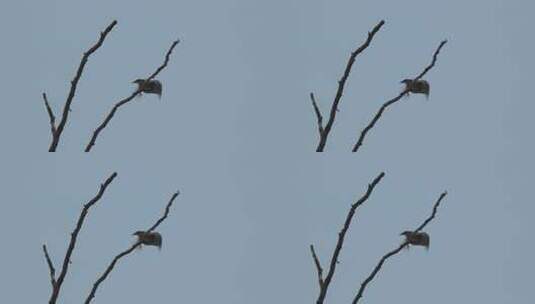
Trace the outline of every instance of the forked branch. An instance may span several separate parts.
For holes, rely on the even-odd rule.
[[[119,108],[124,105],[131,101],[139,94],[140,94],[143,88],[141,85],[137,90],[127,97],[121,100],[114,105],[112,109],[107,115],[104,120],[95,130],[92,135],[92,136],[85,149],[85,152],[89,152],[95,144],[98,136],[104,129],[108,124],[111,120]],[[151,80],[157,76],[168,64],[171,54],[176,46],[181,40],[175,40],[172,44],[166,54],[165,59],[162,65],[157,68],[146,80],[147,82]]]
[[[43,248],[47,262],[49,266],[53,283],[51,296],[49,300],[49,304],[53,304],[57,302],[61,287],[67,274],[68,268],[70,264],[72,254],[76,244],[78,235],[82,228],[85,219],[90,208],[100,200],[107,188],[118,174],[114,172],[103,184],[101,184],[98,192],[91,200],[84,205],[78,219],[74,230],[71,234],[71,238],[61,267],[61,271],[55,283],[53,278],[55,271],[52,265],[52,263],[44,244]]]
[[[320,285],[320,292],[316,301],[317,304],[322,304],[324,301],[330,284],[335,272],[339,257],[342,247],[344,243],[345,237],[348,231],[352,220],[358,207],[362,205],[369,197],[373,191],[375,187],[381,180],[384,177],[385,173],[381,172],[368,186],[366,193],[356,202],[352,204],[350,209],[347,215],[343,226],[341,230],[338,234],[338,240],[331,259],[330,262],[328,271],[324,281],[322,279],[318,270],[319,280],[320,282],[323,281]],[[314,251],[312,251],[315,262],[318,261]],[[312,245],[310,249],[313,249]]]
[[[50,274],[51,284],[52,288],[55,288],[56,283],[55,276],[55,269],[53,265],[52,261],[49,255],[47,248],[45,244],[42,245],[44,246],[42,246],[46,261],[49,268]]]
[[[368,277],[362,282],[360,287],[352,303],[357,304],[362,297],[365,290],[367,286],[374,278],[381,269],[386,260],[391,257],[399,253],[404,247],[408,245],[408,241],[405,241],[395,249],[389,252],[383,256]],[[415,229],[415,232],[421,231],[429,222],[434,219],[437,211],[438,207],[443,199],[447,194],[447,192],[443,192],[438,199],[434,205],[432,213],[419,227]]]
[[[357,152],[362,145],[366,135],[374,126],[387,108],[389,106],[400,100],[404,95],[408,93],[408,89],[405,89],[395,97],[386,102],[382,105],[369,124],[362,130],[360,135],[357,141],[353,147],[352,152]],[[443,47],[447,42],[447,40],[443,40],[438,47],[434,53],[432,61],[419,75],[414,78],[414,80],[418,80],[422,78],[430,69],[434,67],[437,60],[438,55]]]
[[[341,78],[338,82],[338,86],[333,102],[331,106],[329,118],[324,128],[320,124],[320,119],[318,119],[318,125],[319,129],[321,129],[319,141],[316,152],[323,152],[325,146],[327,141],[328,136],[334,123],[339,104],[342,97],[345,85],[351,71],[353,65],[357,56],[365,50],[369,46],[375,35],[380,29],[384,25],[385,21],[381,20],[368,34],[366,41],[359,47],[354,51],[351,54],[349,58],[345,69],[343,74]],[[312,93],[311,96],[315,112],[318,117],[321,117],[321,115],[313,97]]]
[[[114,268],[117,262],[122,258],[133,252],[141,243],[138,241],[127,249],[115,256],[112,261],[105,270],[102,274],[95,282],[91,290],[84,303],[89,304],[95,296],[97,290],[101,283],[104,282],[110,273]],[[177,192],[173,194],[166,206],[164,214],[147,230],[148,232],[152,231],[158,227],[167,217],[169,213],[171,207],[174,201],[179,194],[178,190]]]
[[[85,66],[89,58],[96,50],[100,48],[108,34],[109,34],[118,21],[114,20],[104,31],[100,33],[100,38],[91,48],[84,53],[75,75],[71,82],[71,86],[65,103],[63,109],[60,122],[56,127],[55,124],[55,118],[44,92],[43,96],[49,117],[51,122],[52,140],[49,148],[49,152],[55,152],[61,136],[67,122],[72,102],[75,95],[78,83],[82,75]]]

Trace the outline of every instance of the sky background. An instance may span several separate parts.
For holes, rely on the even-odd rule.
[[[122,259],[98,291],[94,303],[313,303],[318,293],[316,274],[308,247],[313,242],[325,267],[350,204],[363,194],[368,183],[383,170],[387,174],[352,223],[326,303],[348,303],[383,254],[400,244],[399,232],[417,227],[430,213],[433,203],[444,189],[449,192],[434,221],[425,228],[432,238],[429,252],[415,247],[390,259],[366,291],[361,303],[531,303],[534,265],[532,182],[534,169],[532,81],[535,48],[532,31],[533,1],[447,1],[245,0],[223,1],[7,1],[0,12],[2,105],[0,131],[2,139],[0,225],[5,237],[0,256],[0,291],[6,303],[44,303],[50,296],[49,273],[40,247],[45,242],[58,269],[82,205],[95,195],[100,184],[115,170],[119,174],[85,221],[60,298],[60,303],[80,303],[113,257],[133,243],[132,232],[149,227],[160,216],[173,191],[181,190],[169,217],[159,228],[165,241],[161,251],[148,247]],[[348,57],[382,18],[387,22],[368,49],[357,58],[324,154],[314,153],[318,138],[316,120],[307,94],[314,91],[325,116]],[[68,123],[56,154],[47,153],[51,133],[41,94],[45,90],[58,117],[81,54],[98,39],[98,34],[115,18],[119,22],[100,49],[90,59],[79,85]],[[133,92],[132,80],[152,74],[174,39],[181,38],[168,66],[158,77],[164,84],[162,100],[148,94],[120,109],[89,155],[82,152],[91,134],[115,102]],[[388,109],[356,155],[349,152],[359,133],[383,102],[401,91],[400,80],[416,75],[426,66],[441,39],[448,39],[435,67],[425,76],[432,86],[429,101],[415,94]]]

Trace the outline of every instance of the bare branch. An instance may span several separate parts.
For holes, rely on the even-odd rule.
[[[314,93],[310,93],[310,96],[314,109],[317,119],[318,125],[318,129],[320,137],[321,137],[324,131],[322,122],[323,120],[323,118],[320,110],[316,102],[315,98]]]
[[[46,109],[50,120],[51,132],[51,133],[54,138],[56,131],[55,120],[55,116],[48,101],[46,93],[43,93],[42,95],[44,100]]]
[[[323,270],[320,263],[319,259],[316,253],[313,245],[311,243],[310,248],[311,252],[318,274],[318,281],[320,289],[323,288],[324,281],[323,280]]]
[[[429,222],[435,218],[437,211],[438,208],[440,204],[443,199],[447,194],[447,191],[446,191],[442,193],[441,194],[437,200],[433,207],[432,214],[419,226],[413,231],[417,232],[421,231]]]
[[[362,282],[357,294],[354,299],[352,303],[355,304],[362,298],[365,289],[369,283],[373,280],[376,275],[381,269],[386,260],[391,257],[399,253],[404,247],[408,245],[408,241],[405,241],[395,249],[391,251],[384,255],[367,278]],[[439,205],[442,200],[447,194],[447,192],[443,192],[439,197],[434,206],[431,216],[426,219],[415,231],[419,231],[425,227],[435,216]]]
[[[342,77],[338,82],[338,88],[331,107],[329,119],[323,131],[320,135],[320,139],[317,147],[316,152],[323,152],[327,139],[332,127],[338,110],[338,106],[340,101],[343,94],[345,84],[348,78],[351,71],[353,65],[357,56],[365,50],[370,44],[375,35],[385,23],[382,19],[368,34],[366,41],[358,48],[353,52],[351,54],[348,61]]]
[[[163,216],[156,221],[147,231],[147,232],[151,232],[157,228],[168,216],[170,209],[176,197],[181,193],[178,191],[173,194],[168,203],[166,206]]]
[[[100,132],[106,127],[113,117],[118,109],[123,105],[133,100],[136,96],[142,92],[143,87],[141,85],[138,89],[129,96],[123,99],[116,103],[112,109],[105,118],[103,122],[96,128],[90,140],[85,149],[85,152],[89,152],[95,144],[97,138]],[[171,54],[176,46],[181,40],[174,41],[166,54],[164,63],[153,72],[146,80],[147,82],[151,80],[159,74],[167,65],[169,61]]]
[[[338,235],[338,240],[331,259],[327,275],[322,286],[316,303],[321,304],[324,302],[330,283],[334,275],[338,259],[340,253],[344,242],[345,236],[350,226],[352,219],[354,216],[357,208],[365,202],[369,197],[373,191],[375,187],[381,180],[384,177],[385,173],[381,172],[368,186],[366,193],[356,202],[352,204],[342,228]]]
[[[97,194],[88,202],[84,206],[79,217],[74,230],[71,234],[71,238],[64,258],[62,266],[61,271],[54,286],[49,302],[49,304],[53,304],[56,303],[63,282],[67,273],[68,269],[71,259],[72,254],[76,245],[77,237],[81,229],[86,216],[87,216],[89,210],[94,204],[98,202],[103,195],[106,189],[118,174],[115,171],[104,183],[100,185],[100,188]]]
[[[47,250],[47,248],[45,244],[42,245],[44,246],[42,246],[46,261],[48,265],[50,273],[51,284],[53,289],[54,289],[56,284],[55,275],[55,269],[53,265],[52,261]]]
[[[107,278],[109,274],[114,268],[116,264],[120,259],[134,251],[141,244],[139,240],[137,242],[124,251],[120,253],[116,256],[114,258],[103,273],[95,282],[89,294],[84,303],[89,304],[95,296],[97,290],[100,284]],[[174,193],[166,206],[165,211],[163,216],[157,220],[153,226],[148,230],[149,232],[153,230],[159,226],[167,217],[169,213],[170,208],[176,198],[179,194],[178,190],[176,193]]]
[[[362,130],[357,142],[353,147],[352,152],[357,152],[360,147],[363,143],[365,137],[368,132],[372,129],[388,106],[389,106],[400,100],[404,95],[408,93],[408,89],[404,89],[400,94],[393,98],[383,104],[379,110],[375,115],[370,123]],[[417,80],[421,78],[432,68],[433,68],[436,62],[438,54],[439,54],[442,48],[447,42],[447,40],[443,40],[438,47],[435,52],[431,64],[426,67],[418,76],[413,79]]]
[[[100,33],[100,37],[96,44],[91,47],[88,51],[84,52],[83,56],[80,63],[75,75],[71,83],[70,90],[63,109],[62,116],[61,120],[52,135],[52,140],[49,148],[49,152],[55,152],[60,139],[62,133],[67,122],[68,117],[73,99],[75,95],[78,83],[82,75],[85,66],[91,54],[101,47],[106,37],[113,28],[117,23],[115,19],[104,31]]]

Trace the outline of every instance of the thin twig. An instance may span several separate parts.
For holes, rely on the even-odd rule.
[[[368,132],[372,129],[388,106],[389,106],[400,100],[404,95],[408,93],[407,88],[395,97],[384,103],[379,110],[375,115],[370,123],[362,130],[357,142],[353,147],[352,152],[357,152],[360,147],[363,143],[365,137]],[[447,40],[443,40],[438,47],[434,53],[432,61],[419,75],[414,78],[414,80],[418,80],[424,76],[431,68],[433,68],[436,62],[438,54],[439,54],[442,48],[447,42]]]
[[[46,261],[49,268],[50,274],[51,284],[53,289],[54,289],[56,284],[55,275],[55,269],[53,265],[52,261],[47,250],[47,248],[45,244],[42,245],[44,246],[42,246]]]
[[[318,128],[319,135],[322,136],[322,135],[324,131],[322,121],[323,121],[323,117],[319,108],[316,102],[315,98],[314,93],[310,93],[310,97],[312,102],[315,113],[317,118]]]
[[[163,215],[147,230],[147,232],[151,232],[153,231],[167,218],[170,211],[170,207],[171,207],[176,197],[181,193],[178,191],[174,193],[167,204]]]
[[[141,243],[138,240],[137,242],[124,251],[117,255],[108,266],[102,274],[95,282],[89,294],[84,303],[89,304],[95,296],[97,290],[100,284],[107,278],[109,274],[114,268],[116,264],[120,259],[134,251]],[[170,208],[176,198],[179,194],[178,190],[176,193],[174,193],[166,206],[165,211],[163,216],[156,221],[154,225],[149,228],[148,232],[152,231],[158,227],[167,217],[169,213]]]
[[[357,56],[365,50],[370,44],[375,35],[380,29],[384,25],[385,21],[381,20],[368,34],[366,41],[350,55],[345,69],[343,74],[341,78],[338,82],[338,88],[331,107],[329,119],[326,124],[323,132],[321,132],[319,142],[317,147],[316,152],[323,152],[329,134],[333,125],[341,98],[342,97],[345,85],[351,71],[353,65]]]
[[[344,241],[346,233],[347,233],[357,208],[365,202],[369,197],[373,191],[375,187],[381,180],[384,177],[385,173],[381,172],[368,186],[366,193],[356,202],[352,204],[342,228],[338,235],[338,240],[331,259],[327,275],[320,289],[320,292],[316,302],[318,304],[322,304],[324,301],[331,281],[334,275],[339,255],[341,251]]]
[[[136,96],[142,92],[143,87],[141,86],[129,96],[123,99],[116,103],[112,109],[105,118],[103,122],[96,128],[90,140],[85,149],[85,152],[89,152],[95,144],[97,138],[101,131],[106,127],[120,107],[133,100]],[[172,44],[166,54],[165,59],[163,64],[156,69],[146,80],[146,82],[150,81],[160,73],[167,65],[169,61],[171,53],[173,52],[173,50],[180,41],[181,40],[175,40]]]
[[[87,216],[89,210],[94,204],[98,202],[103,195],[106,189],[118,174],[115,171],[102,185],[101,183],[98,193],[88,202],[84,205],[77,222],[74,230],[71,234],[71,238],[64,258],[62,266],[61,271],[53,288],[49,303],[52,304],[56,303],[63,282],[67,273],[69,265],[71,261],[71,257],[75,247],[78,235],[81,229],[86,216]]]
[[[62,133],[67,122],[68,117],[73,99],[75,95],[78,83],[82,75],[85,66],[91,54],[101,47],[106,37],[113,28],[117,23],[115,19],[104,31],[100,33],[100,37],[96,44],[92,46],[89,50],[84,53],[75,75],[72,81],[69,93],[63,108],[62,117],[59,123],[55,129],[52,133],[52,140],[49,148],[49,152],[55,152],[60,139]],[[47,110],[49,110],[49,106],[47,106]],[[46,98],[45,101],[47,103]]]
[[[318,257],[316,253],[313,245],[311,243],[310,247],[311,253],[318,273],[318,281],[320,289],[323,288],[324,281],[323,280],[323,270],[321,266],[321,264]]]
[[[55,120],[55,116],[48,101],[46,93],[44,93],[42,94],[44,101],[45,105],[50,121],[51,131],[51,135],[52,133],[53,137],[56,132]]]
[[[395,255],[401,251],[404,247],[408,245],[408,241],[405,241],[395,249],[391,251],[384,255],[367,278],[362,282],[360,287],[352,303],[355,304],[362,298],[365,289],[369,283],[373,280],[376,275],[380,270],[387,259]],[[423,229],[436,215],[437,209],[440,204],[442,200],[447,194],[447,192],[443,192],[439,197],[434,206],[432,214],[415,230],[417,232]]]

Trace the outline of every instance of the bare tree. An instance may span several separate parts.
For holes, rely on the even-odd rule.
[[[363,204],[367,200],[377,184],[381,181],[385,174],[381,172],[368,186],[366,193],[356,202],[352,204],[342,228],[338,235],[338,240],[334,249],[329,265],[327,275],[324,280],[323,275],[323,268],[313,245],[310,245],[310,248],[312,256],[317,272],[319,287],[319,294],[315,304],[320,304],[324,303],[327,293],[329,287],[335,272],[338,263],[338,258],[342,249],[346,235],[349,229],[351,223],[356,213],[357,208]],[[404,241],[403,243],[393,250],[384,255],[368,277],[363,281],[352,303],[355,304],[362,298],[364,291],[368,284],[373,280],[375,276],[381,269],[387,259],[399,253],[404,248],[409,245],[408,241]],[[431,215],[419,226],[413,232],[419,232],[435,217],[438,207],[443,199],[447,194],[447,192],[443,192],[434,205]]]
[[[61,119],[56,126],[56,118],[48,99],[47,95],[44,91],[42,95],[49,118],[52,139],[49,148],[49,152],[55,152],[59,143],[62,134],[65,128],[71,108],[74,97],[76,93],[78,83],[82,76],[84,69],[89,58],[94,52],[100,48],[108,35],[118,22],[115,19],[105,30],[101,32],[99,39],[88,51],[84,52],[80,63],[73,79],[71,82],[71,86],[62,112]],[[144,91],[146,85],[139,85],[137,90],[136,90],[129,96],[117,102],[105,119],[96,129],[93,134],[85,149],[85,152],[89,152],[94,145],[98,135],[107,125],[119,107],[129,102]],[[167,65],[173,50],[179,42],[179,40],[175,40],[172,44],[165,57],[164,63],[159,67],[146,79],[146,83],[148,83],[160,73]]]
[[[375,35],[386,22],[382,19],[368,34],[368,38],[361,46],[351,53],[342,77],[338,82],[338,87],[333,101],[331,106],[329,118],[325,126],[323,126],[323,116],[316,100],[314,93],[310,93],[310,97],[316,117],[318,126],[319,140],[316,152],[323,152],[330,132],[335,120],[339,104],[344,92],[345,86],[353,65],[357,56],[365,50],[369,46]],[[362,144],[365,136],[375,124],[387,107],[398,101],[404,96],[409,93],[409,89],[405,88],[399,95],[384,103],[372,120],[364,129],[355,145],[353,147],[352,152],[357,152],[359,148]],[[435,64],[439,53],[442,48],[447,42],[447,40],[443,40],[433,55],[432,63],[428,66],[417,76],[412,81],[416,81],[422,78]]]
[[[56,278],[56,270],[53,263],[45,243],[42,248],[49,270],[52,291],[49,300],[49,304],[53,304],[56,303],[60,293],[62,285],[68,272],[68,269],[71,264],[71,257],[77,243],[77,239],[90,208],[94,206],[102,197],[108,187],[116,177],[118,173],[113,173],[107,178],[105,182],[101,184],[98,192],[90,201],[83,205],[83,207],[71,236],[63,261],[60,274]],[[106,278],[113,269],[118,260],[132,252],[141,244],[139,240],[132,245],[132,246],[115,257],[102,275],[97,280],[93,285],[90,293],[84,303],[89,303],[94,297],[98,287]],[[155,230],[168,216],[171,207],[179,192],[175,192],[172,196],[166,206],[164,214],[146,231],[151,232]]]

